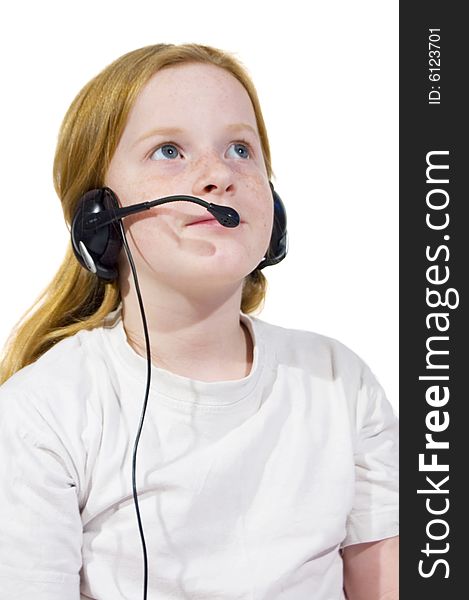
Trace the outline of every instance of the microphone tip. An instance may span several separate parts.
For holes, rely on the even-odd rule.
[[[230,207],[221,206],[216,204],[210,203],[207,209],[217,220],[221,224],[226,227],[232,228],[238,226],[240,222],[240,217],[236,210]]]

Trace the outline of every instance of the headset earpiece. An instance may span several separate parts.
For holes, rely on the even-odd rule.
[[[117,263],[122,244],[122,240],[118,223],[114,223],[95,229],[84,227],[85,218],[105,210],[114,210],[120,207],[117,198],[111,189],[105,187],[88,191],[85,195],[80,198],[71,226],[71,236],[74,253],[81,265],[102,279],[109,281],[116,279],[118,274]]]
[[[116,222],[96,228],[84,227],[86,220],[92,215],[104,211],[113,211],[119,208],[119,203],[116,195],[110,188],[104,187],[88,191],[78,202],[76,210],[71,227],[71,237],[74,254],[82,266],[102,279],[108,281],[116,279],[118,275],[117,264],[122,245],[122,238],[118,223]],[[265,257],[256,268],[260,270],[267,266],[277,264],[286,256],[288,248],[286,210],[280,197],[274,189],[273,184],[269,182],[272,192],[274,207],[274,220],[270,244]]]
[[[286,214],[286,210],[282,200],[274,188],[273,184],[269,181],[273,197],[274,207],[274,220],[271,238],[268,250],[264,258],[256,268],[260,270],[267,266],[275,265],[282,261],[286,256],[288,249],[287,219]]]

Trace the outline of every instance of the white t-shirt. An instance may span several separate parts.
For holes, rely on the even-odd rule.
[[[361,359],[338,341],[310,332],[283,328],[240,313],[255,342],[251,374],[237,381],[207,382],[192,380],[153,366],[151,390],[137,457],[137,487],[149,562],[149,600],[189,599],[212,600],[343,600],[341,547],[398,535],[397,420],[375,377]],[[145,393],[147,361],[130,347],[118,312],[110,316],[107,326],[83,331],[60,342],[31,365],[18,372],[0,388],[0,599],[5,600],[140,600],[143,587],[143,558],[131,486],[132,455]]]

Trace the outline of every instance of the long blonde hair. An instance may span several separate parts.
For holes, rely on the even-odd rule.
[[[108,66],[83,88],[72,103],[64,118],[60,131],[54,162],[54,186],[61,201],[66,223],[70,225],[78,199],[89,190],[103,186],[105,175],[125,126],[130,111],[140,91],[152,76],[162,68],[183,63],[195,62],[213,64],[228,71],[241,82],[251,99],[255,113],[267,172],[270,180],[272,173],[269,143],[257,93],[249,76],[241,63],[230,54],[212,47],[195,44],[156,44],[127,53]],[[0,384],[5,381],[18,370],[33,362],[59,341],[84,329],[91,329],[101,325],[104,317],[120,304],[120,293],[117,281],[104,282],[80,266],[69,244],[63,262],[54,278],[13,330],[6,345],[0,371]],[[257,270],[244,279],[241,310],[247,314],[256,311],[264,302],[267,282],[261,271]]]

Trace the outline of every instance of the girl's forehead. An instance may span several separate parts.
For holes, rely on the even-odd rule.
[[[189,63],[175,66],[165,67],[152,76],[139,93],[130,113],[127,125],[130,129],[146,126],[151,122],[158,121],[161,126],[176,126],[183,121],[203,120],[212,123],[225,120],[232,122],[244,121],[257,130],[256,118],[251,100],[244,86],[228,71],[217,66],[200,63]]]
[[[154,74],[143,88],[140,95],[142,99],[154,100],[167,98],[172,102],[184,102],[195,104],[212,99],[222,102],[238,102],[242,101],[250,103],[250,99],[247,92],[242,83],[226,70],[213,65],[194,63],[167,67]]]

